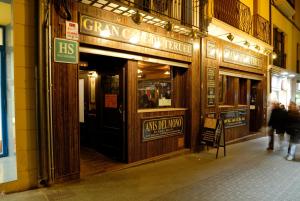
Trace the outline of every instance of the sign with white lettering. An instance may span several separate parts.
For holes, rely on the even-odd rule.
[[[262,65],[262,61],[261,59],[256,57],[249,54],[243,53],[234,49],[232,49],[228,47],[224,47],[223,52],[223,61],[226,62],[236,64],[244,65],[261,69]]]
[[[169,38],[157,35],[147,32],[125,26],[105,21],[87,16],[81,14],[80,19],[80,33],[117,41],[129,43],[136,45],[167,51],[184,55],[191,56],[192,54],[193,47],[191,43],[187,43],[179,41]]]
[[[211,67],[207,67],[207,103],[208,107],[213,106],[215,106],[216,90],[216,78],[215,68]]]
[[[232,111],[224,111],[220,113],[220,116],[224,121],[225,128],[230,128],[234,127],[247,125],[247,111],[245,110],[234,110]]]
[[[145,141],[157,139],[175,135],[183,135],[184,133],[184,120],[183,116],[173,116],[171,117],[166,117],[151,119],[142,119],[142,135],[143,141]]]
[[[72,40],[76,40],[76,42],[79,38],[78,27],[78,23],[67,21],[66,22],[66,38]]]
[[[68,63],[77,64],[78,62],[78,42],[64,39],[59,38],[55,38],[54,41],[54,61],[57,62],[64,63]]]

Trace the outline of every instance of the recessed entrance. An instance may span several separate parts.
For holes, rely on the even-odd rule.
[[[125,116],[126,107],[125,106],[125,69],[127,64],[127,60],[118,58],[89,54],[85,53],[80,53],[79,82],[79,109],[80,131],[81,159],[81,175],[83,176],[113,169],[127,161],[127,152],[126,150],[127,144],[125,124],[126,121]]]

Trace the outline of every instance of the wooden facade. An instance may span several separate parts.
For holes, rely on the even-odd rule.
[[[202,113],[204,117],[222,117],[222,113],[224,114],[232,112],[237,114],[239,113],[243,116],[237,116],[233,119],[231,119],[225,133],[226,142],[229,143],[240,141],[251,137],[253,133],[260,130],[266,120],[267,101],[266,96],[267,93],[266,88],[267,57],[250,50],[213,37],[208,37],[203,40],[202,52],[203,51],[202,57],[204,65],[203,93],[205,95]],[[209,76],[208,72],[215,72],[215,76],[213,77],[213,81],[209,80]],[[225,85],[221,84],[222,75],[226,78]],[[239,60],[238,56],[242,57],[246,60]],[[255,101],[251,99],[251,96],[255,96]],[[245,121],[241,123],[241,121],[245,116]],[[234,123],[239,124],[241,125],[234,125]],[[229,57],[226,61],[225,57]],[[226,89],[226,93],[222,92]],[[213,99],[209,99],[211,95]],[[226,54],[225,49],[228,50]]]
[[[173,90],[172,107],[159,109],[138,109],[137,84],[137,71],[138,61],[133,59],[128,59],[125,68],[125,109],[126,113],[125,126],[126,145],[125,162],[129,163],[175,151],[186,148],[194,150],[198,147],[200,124],[200,49],[193,49],[190,55],[182,54],[175,51],[165,51],[149,47],[134,45],[129,43],[116,40],[111,40],[86,34],[80,33],[79,40],[80,47],[89,48],[97,50],[109,51],[132,55],[136,55],[142,58],[143,61],[147,61],[152,58],[167,61],[184,64],[188,68],[181,68],[172,75]],[[80,136],[78,100],[78,91],[79,65],[58,63],[52,61],[53,93],[53,98],[52,102],[53,114],[53,145],[54,183],[76,178],[79,178],[80,172],[79,166],[80,162]],[[130,18],[77,2],[69,1],[72,12],[72,17],[71,21],[80,23],[80,16],[84,15],[138,30],[145,31],[156,35],[192,45],[190,37],[167,31],[161,28],[146,24],[137,25]],[[142,121],[144,120],[177,116],[183,117],[183,134],[168,136],[153,140],[143,141],[142,136]],[[52,15],[52,41],[56,37],[65,38],[65,20],[58,16],[53,8]],[[196,40],[200,43],[200,39]]]

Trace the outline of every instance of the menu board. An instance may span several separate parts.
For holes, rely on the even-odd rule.
[[[215,68],[211,67],[207,67],[207,105],[210,106],[215,106],[216,89],[215,74]]]

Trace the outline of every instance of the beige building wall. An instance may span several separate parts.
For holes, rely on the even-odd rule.
[[[37,186],[37,142],[36,119],[35,110],[36,106],[35,83],[36,47],[36,42],[37,34],[35,24],[37,14],[35,14],[36,5],[34,4],[35,0],[13,0],[13,26],[14,48],[14,75],[15,97],[15,122],[16,144],[17,172],[17,180],[9,183],[0,184],[1,191],[8,192],[25,190]]]
[[[272,20],[273,26],[275,26],[285,33],[285,53],[287,54],[286,63],[286,69],[293,72],[296,72],[296,53],[297,41],[299,41],[300,40],[299,36],[299,32],[297,31],[295,26],[285,17],[274,7],[272,5]]]

